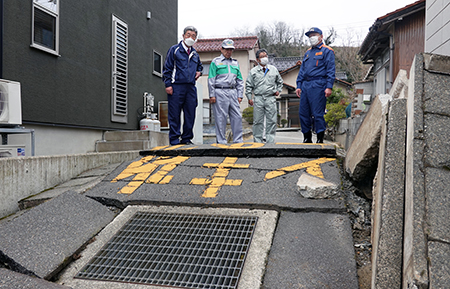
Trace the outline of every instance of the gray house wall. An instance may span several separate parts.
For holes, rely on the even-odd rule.
[[[48,125],[71,129],[94,130],[100,137],[103,130],[135,130],[139,128],[138,110],[142,107],[143,100],[142,96],[145,91],[150,92],[155,96],[155,103],[167,99],[161,77],[153,75],[153,51],[159,52],[164,59],[170,46],[177,42],[177,0],[142,0],[124,1],[120,0],[98,1],[81,0],[77,1],[60,0],[59,25],[59,56],[31,47],[32,11],[32,0],[24,1],[15,1],[5,0],[4,4],[3,35],[3,78],[21,82],[22,112],[22,120],[25,127],[32,127]],[[128,24],[128,123],[111,122],[112,50],[112,14]],[[39,147],[39,140],[50,135],[40,135],[36,130],[36,155],[46,154],[44,149]],[[147,11],[151,11],[151,19],[147,19]],[[67,151],[64,153],[78,153],[82,151]],[[89,147],[83,150],[92,151]]]
[[[450,19],[450,6],[447,1],[435,0],[426,0],[426,19],[425,42],[425,52],[438,54],[445,55],[450,55],[450,22],[447,20]]]

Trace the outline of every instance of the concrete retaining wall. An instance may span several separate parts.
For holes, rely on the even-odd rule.
[[[446,288],[450,283],[450,262],[448,258],[450,250],[450,146],[449,138],[450,134],[450,92],[448,88],[450,81],[450,57],[428,54],[421,54],[416,56],[411,70],[408,94],[408,115],[406,161],[405,210],[403,276],[403,288]]]
[[[18,201],[53,187],[74,177],[85,171],[102,166],[107,164],[120,163],[124,161],[131,160],[139,156],[139,151],[128,151],[124,152],[92,153],[85,154],[67,155],[34,157],[0,158],[0,218],[4,217],[18,211]]]
[[[450,283],[450,118],[450,91],[447,86],[450,81],[450,57],[430,54],[418,54],[415,58],[407,80],[405,72],[400,72],[390,93],[394,100],[388,102],[389,114],[385,113],[375,101],[347,153],[345,163],[347,173],[356,180],[368,172],[359,169],[378,156],[378,166],[373,189],[372,226],[372,288],[402,288],[407,289],[448,288]],[[380,147],[375,154],[372,148]]]

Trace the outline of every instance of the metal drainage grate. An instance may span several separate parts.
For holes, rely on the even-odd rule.
[[[236,288],[257,221],[258,217],[205,215],[179,214],[170,214],[138,212],[122,228],[75,277],[85,279],[126,282],[182,287],[187,288]]]

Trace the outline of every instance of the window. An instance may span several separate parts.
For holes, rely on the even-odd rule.
[[[127,123],[128,101],[127,95],[128,81],[128,28],[127,24],[115,16],[113,14],[112,23],[113,30],[112,35],[112,115],[111,120],[114,122]]]
[[[153,51],[153,74],[157,75],[161,77],[162,77],[162,69],[163,65],[162,61],[162,55],[159,53],[155,51]]]
[[[33,0],[32,29],[32,42],[31,46],[45,51],[54,54],[58,55],[59,51],[59,0]]]

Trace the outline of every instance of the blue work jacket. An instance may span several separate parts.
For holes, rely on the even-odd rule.
[[[326,79],[326,88],[332,89],[335,79],[335,57],[333,49],[322,42],[316,46],[309,49],[306,51],[297,79],[297,88],[302,88],[302,83],[305,81],[312,81],[322,79]]]
[[[163,80],[165,84],[165,87],[169,87],[173,84],[195,84],[195,76],[197,71],[202,72],[203,68],[200,58],[196,50],[192,46],[189,56],[183,46],[182,41],[179,43],[172,46],[168,51],[164,65],[163,76]]]

